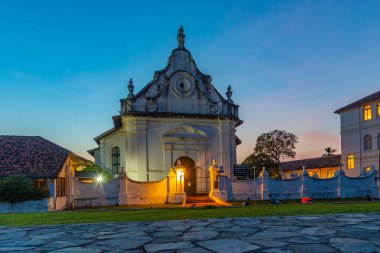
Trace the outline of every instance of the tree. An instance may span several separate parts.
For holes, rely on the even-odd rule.
[[[335,155],[333,153],[337,151],[338,150],[331,148],[333,147],[327,147],[324,149],[326,153],[322,155],[323,157]]]
[[[298,144],[298,137],[294,134],[279,130],[274,130],[274,131],[260,135],[257,139],[256,144],[254,151],[255,155],[266,155],[269,159],[273,161],[279,177],[281,177],[280,168],[280,160],[287,158],[295,158],[296,152],[294,151],[296,142]]]
[[[113,179],[113,177],[109,170],[104,169],[98,165],[96,164],[92,164],[88,165],[82,170],[86,172],[93,172],[95,177],[101,175],[105,183]]]
[[[271,168],[275,167],[275,162],[266,155],[264,154],[259,154],[253,153],[247,157],[243,162],[242,164],[247,165],[248,165],[252,168],[255,168],[255,170],[251,170],[250,178],[257,178],[261,172],[264,166],[269,169],[268,171],[270,171]],[[256,174],[254,175],[253,173],[255,172]],[[270,174],[272,174],[271,171]]]

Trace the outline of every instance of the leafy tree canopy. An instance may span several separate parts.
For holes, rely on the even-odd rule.
[[[105,182],[109,181],[113,179],[113,177],[110,171],[103,168],[96,164],[92,164],[88,165],[82,170],[88,172],[93,172],[95,176],[101,175],[104,181]]]
[[[242,164],[247,165],[248,165],[252,168],[255,168],[255,170],[251,170],[251,174],[250,177],[253,178],[253,177],[257,178],[261,172],[264,166],[268,169],[269,172],[271,172],[271,168],[275,167],[275,162],[267,156],[264,154],[259,154],[253,153],[247,157],[243,162]],[[254,175],[253,173],[255,172],[256,174]]]
[[[298,144],[298,137],[294,134],[279,130],[274,130],[274,131],[260,135],[257,139],[255,148],[254,150],[256,154],[262,154],[267,156],[274,161],[278,166],[280,163],[280,159],[291,158],[295,158],[296,152],[294,151],[296,142]]]
[[[255,166],[261,171],[263,166],[267,167],[269,173],[276,177],[280,176],[280,160],[287,158],[295,158],[296,153],[294,149],[295,149],[295,144],[298,143],[298,137],[294,134],[279,130],[274,130],[274,131],[260,135],[257,139],[255,148],[253,153],[245,159],[243,163],[248,164]]]

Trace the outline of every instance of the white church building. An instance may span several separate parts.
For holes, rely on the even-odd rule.
[[[185,47],[185,35],[181,26],[177,34],[178,47],[173,50],[164,69],[154,72],[154,77],[143,89],[135,93],[132,78],[129,82],[128,88],[129,92],[128,96],[120,100],[120,114],[112,117],[115,127],[94,138],[99,147],[88,151],[95,159],[95,163],[111,171],[116,175],[123,169],[131,180],[144,182],[159,181],[166,177],[173,166],[180,162],[186,169],[184,177],[184,190],[188,196],[210,192],[210,178],[208,169],[212,164],[213,159],[217,160],[219,165],[223,166],[225,175],[232,178],[233,166],[236,162],[236,145],[242,143],[235,134],[237,127],[243,122],[239,119],[238,110],[239,106],[232,101],[232,87],[228,86],[225,97],[219,92],[211,82],[211,76],[205,74],[200,71],[190,53]]]

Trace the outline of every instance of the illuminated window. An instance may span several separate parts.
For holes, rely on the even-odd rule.
[[[366,105],[368,106],[365,106],[363,111],[364,117],[364,119],[365,121],[373,119],[372,118],[372,109],[370,105]]]
[[[334,170],[328,170],[327,174],[327,178],[333,178],[334,176]]]
[[[311,171],[308,172],[309,177],[313,177],[314,173]]]
[[[377,114],[379,118],[380,116],[380,102],[378,102],[377,107]]]
[[[119,147],[115,147],[113,148],[112,149],[112,172],[113,174],[117,174],[119,173],[120,163],[120,151]]]
[[[365,135],[363,139],[364,150],[371,150],[372,148],[372,137],[369,135]]]
[[[373,169],[370,167],[366,167],[365,170],[366,173],[368,173]]]
[[[347,168],[350,169],[354,169],[355,166],[354,161],[354,155],[349,155],[347,158]]]

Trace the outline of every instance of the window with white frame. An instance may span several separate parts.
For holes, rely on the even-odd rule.
[[[366,150],[371,150],[372,148],[372,137],[369,135],[365,135],[363,139],[363,149]]]
[[[363,112],[363,116],[365,121],[373,119],[372,118],[372,109],[371,105],[368,105],[364,107]]]
[[[112,150],[112,172],[113,174],[117,174],[119,173],[120,165],[120,151],[119,147],[113,147]]]

